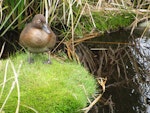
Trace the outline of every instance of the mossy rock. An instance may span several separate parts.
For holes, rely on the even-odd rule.
[[[28,64],[28,62],[26,62],[27,58],[27,54],[19,54],[7,60],[0,61],[0,74],[1,92],[2,90],[4,77],[6,77],[7,81],[4,88],[1,99],[0,100],[1,107],[8,94],[14,81],[15,81],[14,76],[15,71],[20,70],[18,74],[18,79],[20,90],[20,103],[19,112],[22,113],[31,113],[36,111],[39,113],[81,113],[82,111],[81,109],[87,106],[88,102],[87,98],[90,98],[96,91],[96,82],[94,78],[80,65],[74,62],[64,62],[60,60],[55,60],[53,57],[52,61],[52,65],[47,64],[43,64],[43,60],[46,59],[47,56],[40,54],[34,55],[35,61],[33,64]],[[17,85],[16,84],[6,103],[3,110],[6,113],[14,113],[16,109],[18,97]],[[15,69],[16,70],[14,71],[13,71],[13,64]],[[8,63],[8,68],[7,66]],[[8,76],[3,76],[6,75]]]

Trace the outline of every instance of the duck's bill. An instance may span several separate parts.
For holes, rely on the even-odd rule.
[[[47,24],[43,24],[43,28],[42,28],[46,33],[50,34],[51,33],[49,28],[48,28]]]

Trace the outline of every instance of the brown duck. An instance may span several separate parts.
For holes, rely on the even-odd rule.
[[[56,43],[56,36],[52,30],[51,29],[46,22],[46,21],[45,17],[41,14],[36,14],[38,15],[35,15],[31,23],[27,24],[25,28],[22,31],[20,35],[19,41],[22,46],[28,49],[29,53],[38,53],[42,53],[48,51],[49,55],[47,63],[51,63],[50,56],[50,49],[54,47]],[[33,61],[33,59],[32,59],[30,54],[29,59],[29,63],[32,63]]]

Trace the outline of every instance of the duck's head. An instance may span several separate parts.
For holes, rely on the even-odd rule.
[[[49,27],[47,23],[46,24],[46,19],[45,18],[42,14],[39,14],[35,15],[33,19],[31,24],[32,24],[33,27],[44,30],[46,33],[50,34],[51,32]]]

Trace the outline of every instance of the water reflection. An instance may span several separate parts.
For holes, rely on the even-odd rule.
[[[136,50],[133,51],[136,56],[137,59],[138,57],[139,62],[144,65],[145,69],[150,70],[150,39],[145,37],[143,38],[137,38],[135,39],[136,47],[137,51],[138,49],[138,54]]]
[[[139,75],[137,75],[136,74],[135,79],[138,80],[139,86],[138,88],[139,92],[141,95],[140,101],[143,106],[145,106],[146,110],[145,111],[146,113],[150,113],[150,72],[149,74],[150,70],[150,39],[148,37],[144,37],[142,38],[136,38],[135,40],[136,46],[136,50],[135,48],[131,48],[133,49],[133,52],[135,56],[138,60],[143,66],[147,72],[148,73],[146,73],[142,76],[145,78],[144,81],[142,81],[139,79]],[[137,112],[138,110],[139,112],[138,108],[135,108]]]
[[[95,112],[96,110],[89,112],[92,113],[150,113],[149,108],[150,110],[149,94],[150,96],[150,73],[149,75],[150,69],[150,49],[150,40],[149,40],[145,38],[136,38],[139,36],[130,36],[130,31],[122,30],[117,31],[119,32],[107,33],[109,34],[104,34],[104,36],[98,37],[89,41],[85,42],[85,44],[88,48],[86,48],[84,52],[89,48],[89,49],[93,50],[91,55],[91,50],[88,55],[84,56],[84,54],[81,55],[83,58],[80,59],[88,58],[88,56],[94,56],[91,64],[94,62],[97,67],[98,68],[94,68],[95,75],[99,77],[103,77],[107,76],[108,80],[106,86],[106,91],[103,96],[103,97],[97,105],[98,108],[98,112]],[[82,64],[88,65],[86,63],[90,60],[85,60],[87,61]]]

